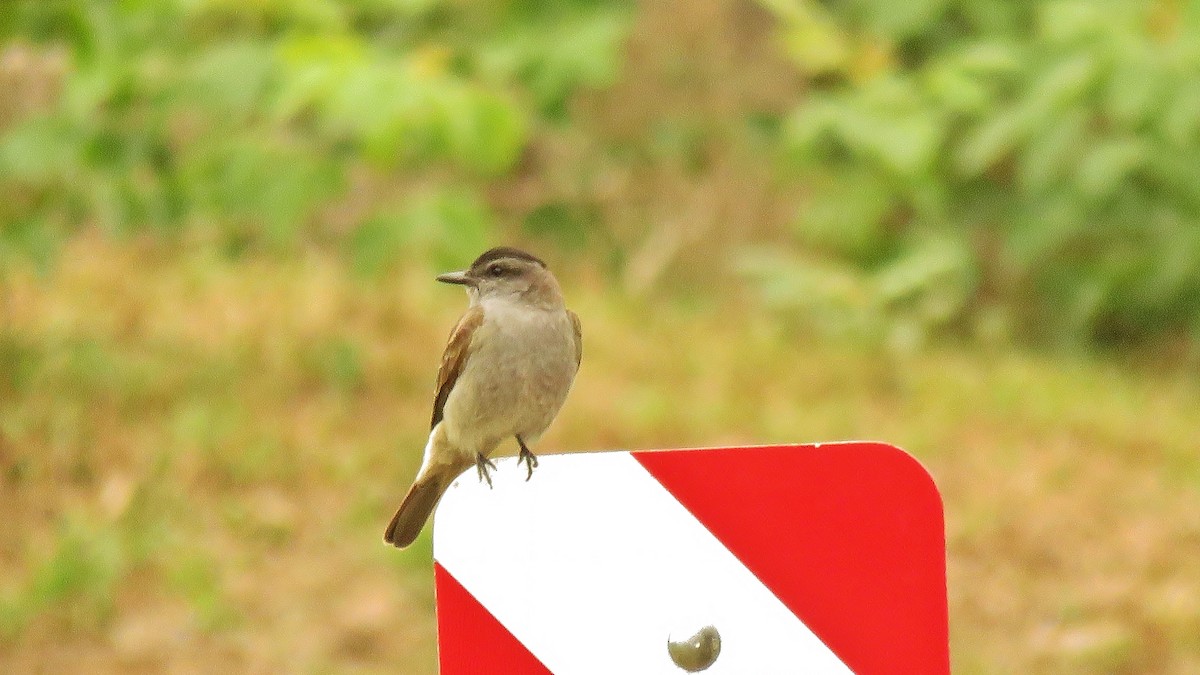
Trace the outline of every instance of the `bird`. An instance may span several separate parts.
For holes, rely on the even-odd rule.
[[[582,359],[582,336],[580,318],[566,307],[560,285],[543,260],[521,249],[502,245],[484,252],[466,269],[437,276],[439,282],[465,286],[469,301],[467,309],[452,330],[438,368],[431,423],[422,463],[412,484],[386,530],[384,540],[400,549],[412,544],[451,483],[474,464],[479,480],[492,484],[490,472],[496,468],[489,456],[501,442],[514,437],[519,447],[518,465],[525,464],[528,482],[539,462],[530,448],[551,424],[568,396]]]

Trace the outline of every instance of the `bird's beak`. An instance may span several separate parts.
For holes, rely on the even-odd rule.
[[[443,274],[436,277],[438,281],[445,283],[472,286],[474,285],[474,280],[468,276],[466,271],[457,271]]]

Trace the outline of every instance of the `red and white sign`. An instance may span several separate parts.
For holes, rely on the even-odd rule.
[[[948,674],[949,666],[944,529],[941,499],[929,475],[912,456],[884,443],[849,443],[542,456],[532,481],[512,459],[500,460],[491,491],[469,471],[446,493],[435,516],[434,549],[441,673],[445,675],[554,673],[558,675],[626,673],[676,675],[683,672],[668,656],[667,640],[685,638],[700,626],[713,625],[721,636],[721,652],[705,675],[793,673]]]

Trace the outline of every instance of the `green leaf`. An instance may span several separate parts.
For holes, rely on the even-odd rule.
[[[959,52],[945,57],[947,62],[967,73],[983,76],[999,76],[1015,74],[1022,70],[1026,57],[1024,44],[998,39],[992,36],[982,37],[977,41],[970,41],[961,47]]]
[[[957,171],[964,177],[970,178],[978,177],[995,166],[1004,159],[1012,155],[1020,144],[1026,139],[1036,120],[1028,108],[1010,108],[1001,111],[986,119],[976,128],[968,132],[956,149],[954,158]]]
[[[923,236],[910,243],[903,254],[879,271],[873,278],[879,296],[886,304],[919,300],[927,305],[922,310],[930,319],[947,320],[961,308],[965,293],[973,268],[969,246],[964,241],[938,236]]]
[[[347,240],[345,246],[353,271],[361,276],[370,277],[378,276],[398,261],[404,246],[411,238],[411,226],[409,220],[389,212],[380,212],[366,219],[358,226]]]
[[[80,136],[75,128],[64,120],[56,117],[35,117],[12,129],[0,138],[0,177],[16,178],[32,182],[48,182],[58,180],[67,180],[80,162]]]
[[[1060,0],[1046,3],[1039,7],[1037,27],[1039,34],[1051,42],[1064,43],[1078,41],[1105,31],[1114,17],[1105,11],[1101,4],[1087,0]]]
[[[594,207],[562,201],[556,201],[542,204],[530,212],[524,219],[523,230],[534,236],[551,238],[561,246],[579,251],[584,250],[589,242],[589,231],[601,225],[601,216]]]
[[[1059,118],[1046,121],[1045,125],[1037,130],[1023,147],[1018,158],[1018,174],[1021,187],[1025,190],[1035,193],[1051,189],[1068,176],[1086,147],[1089,123],[1092,117],[1087,110],[1077,108],[1068,111]]]
[[[951,4],[950,0],[910,0],[903,2],[865,2],[859,3],[866,15],[866,24],[875,31],[896,40],[905,40],[920,34],[926,30],[929,25],[936,24],[941,15],[945,13]]]
[[[787,6],[787,10],[778,12],[783,19],[779,38],[783,52],[805,73],[814,74],[832,73],[842,70],[850,60],[852,51],[849,37],[844,29],[817,4],[805,2],[801,3],[770,3],[774,6]]]
[[[811,194],[798,213],[795,229],[802,242],[860,262],[866,262],[877,259],[883,254],[890,241],[884,219],[895,206],[895,197],[886,182],[869,171],[847,171],[827,175],[813,181]]]
[[[494,39],[482,44],[476,53],[481,69],[492,79],[516,80],[524,84],[539,109],[548,117],[561,117],[568,97],[578,88],[605,86],[615,81],[622,58],[622,41],[632,20],[630,11],[624,5],[600,3],[575,7],[570,11],[546,10],[519,15],[503,25]]]
[[[987,109],[993,102],[992,92],[988,86],[956,64],[942,64],[929,72],[923,82],[925,90],[933,101],[956,113],[973,114],[985,113]]]
[[[1029,109],[1029,115],[1042,116],[1052,115],[1072,105],[1085,104],[1084,99],[1099,81],[1102,65],[1094,55],[1086,52],[1072,55],[1063,58],[1036,76],[1023,105]]]
[[[754,280],[765,304],[770,307],[794,314],[801,320],[828,334],[840,337],[853,336],[867,336],[878,328],[871,307],[872,301],[870,283],[854,266],[827,260],[797,256],[777,248],[749,247],[739,250],[734,260],[735,269],[742,275]]]
[[[1105,93],[1105,108],[1109,115],[1117,122],[1127,127],[1139,126],[1148,120],[1165,102],[1164,70],[1162,62],[1141,51],[1127,55],[1117,61],[1110,76]]]
[[[1158,116],[1158,122],[1166,138],[1178,149],[1192,148],[1200,143],[1200,78],[1187,78],[1177,86],[1172,96]]]
[[[269,143],[251,133],[232,138],[212,140],[206,149],[186,158],[182,173],[193,208],[197,213],[207,212],[231,228],[248,228],[252,237],[276,246],[292,246],[317,204],[341,187],[337,166],[326,163],[316,156],[282,142]]]
[[[486,174],[496,174],[508,170],[517,160],[527,141],[528,133],[524,118],[513,103],[485,93],[469,99],[465,114],[452,129],[450,144],[454,152],[466,165]]]
[[[1109,197],[1125,187],[1124,183],[1128,177],[1139,169],[1151,157],[1151,149],[1145,141],[1135,138],[1119,138],[1098,143],[1086,152],[1079,167],[1076,180],[1081,191],[1088,196],[1099,199]]]
[[[914,84],[908,81],[887,78],[876,80],[857,97],[845,99],[838,114],[831,119],[832,125],[848,151],[876,160],[890,172],[907,177],[913,177],[925,172],[944,138],[940,115],[925,106]]]
[[[1019,206],[1003,234],[1002,242],[1004,263],[1012,268],[1012,274],[1022,278],[1036,277],[1039,270],[1047,268],[1055,258],[1069,254],[1071,248],[1087,230],[1087,215],[1074,201],[1074,196],[1060,191],[1042,199],[1031,199]]]
[[[817,150],[822,141],[828,139],[836,127],[843,107],[840,101],[824,95],[816,95],[799,107],[787,118],[783,127],[783,137],[791,150],[801,159],[811,158]]]
[[[215,21],[230,22],[246,27],[279,26],[312,31],[337,31],[346,27],[347,19],[344,9],[334,0],[259,0],[249,3],[239,0],[191,0],[182,4],[192,21]]]
[[[432,252],[439,265],[450,267],[471,259],[481,250],[487,249],[494,225],[492,214],[474,191],[463,188],[448,188],[419,196],[407,205],[404,216],[408,221],[408,231],[411,235],[413,244]]]
[[[188,72],[181,78],[173,94],[179,101],[202,107],[215,117],[214,121],[222,125],[249,120],[264,104],[264,98],[277,68],[272,50],[260,44],[247,41],[219,45],[203,53],[193,62],[188,65]]]

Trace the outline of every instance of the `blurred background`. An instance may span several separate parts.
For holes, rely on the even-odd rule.
[[[958,673],[1200,673],[1200,5],[1182,0],[675,0],[464,3],[460,0],[3,0],[0,24],[0,671],[333,673],[436,672],[429,532],[404,553],[383,546],[381,532],[420,461],[440,350],[466,299],[432,279],[500,242],[526,246],[551,262],[585,328],[585,360],[573,393],[539,452],[874,438],[901,444],[929,466],[946,498],[952,657]],[[519,527],[520,519],[496,513],[496,527]]]

